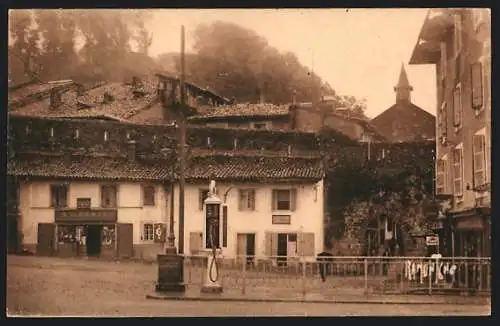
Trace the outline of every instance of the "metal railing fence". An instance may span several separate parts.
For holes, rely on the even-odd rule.
[[[219,279],[223,287],[238,290],[243,294],[251,292],[286,291],[293,294],[306,296],[311,293],[319,293],[325,296],[342,294],[357,295],[380,294],[433,294],[453,292],[460,295],[491,294],[491,258],[487,257],[476,258],[466,257],[443,258],[417,257],[323,257],[323,262],[315,257],[294,257],[272,256],[268,257],[241,256],[234,258],[218,258]],[[207,255],[184,256],[184,282],[189,286],[200,286],[206,282],[207,268]]]

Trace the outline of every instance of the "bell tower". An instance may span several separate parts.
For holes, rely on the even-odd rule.
[[[408,77],[404,67],[404,64],[402,62],[401,70],[399,78],[398,85],[394,87],[394,91],[396,92],[396,103],[407,102],[411,102],[411,91],[413,91],[413,87],[409,84]]]

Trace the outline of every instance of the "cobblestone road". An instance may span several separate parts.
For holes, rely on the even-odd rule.
[[[115,316],[286,316],[334,316],[369,315],[490,315],[490,306],[472,305],[443,305],[439,304],[423,305],[359,304],[239,302],[162,301],[146,300],[145,295],[153,292],[157,266],[131,262],[124,263],[50,258],[8,256],[7,264],[7,308],[9,315],[44,315]]]

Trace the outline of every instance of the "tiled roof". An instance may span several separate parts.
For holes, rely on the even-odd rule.
[[[124,158],[85,156],[72,156],[70,161],[63,156],[45,155],[20,155],[8,161],[7,168],[8,175],[22,176],[27,177],[108,180],[170,180],[172,175],[171,163],[167,164],[163,161],[154,163],[145,163],[141,161],[131,162]],[[213,178],[217,179],[249,181],[254,180],[318,180],[324,178],[324,170],[320,159],[272,157],[260,157],[212,155],[213,156],[194,157],[187,163],[186,180],[209,180]]]
[[[82,96],[77,96],[76,92],[66,92],[62,97],[62,105],[57,108],[50,108],[48,100],[39,101],[10,111],[12,115],[33,116],[40,116],[58,118],[93,118],[106,117],[117,120],[125,120],[143,110],[148,108],[158,101],[156,90],[156,83],[151,80],[142,80],[143,84],[142,91],[146,92],[145,96],[138,98],[134,98],[133,87],[122,83],[108,83],[96,88],[90,89]],[[114,100],[109,103],[103,103],[105,93],[111,94]]]
[[[8,175],[22,176],[27,177],[44,177],[63,178],[113,180],[162,180],[169,179],[172,174],[168,165],[158,163],[154,164],[147,164],[139,162],[131,162],[124,158],[97,157],[87,156],[73,156],[70,162],[62,156],[23,155],[25,156],[16,157],[8,161],[7,168]]]
[[[198,115],[188,118],[191,120],[203,120],[213,118],[236,117],[262,117],[283,116],[287,116],[289,113],[289,105],[277,105],[265,103],[263,104],[253,104],[247,103],[245,104],[239,104],[216,107],[204,108],[200,109]]]
[[[270,180],[303,179],[313,179],[318,180],[324,178],[324,170],[320,159],[293,158],[283,157],[265,157],[231,156],[216,155],[192,158],[188,165],[185,178],[195,180],[223,179],[244,180]]]
[[[22,105],[23,101],[28,98],[46,93],[45,96],[49,95],[49,91],[54,88],[64,87],[73,85],[73,82],[70,80],[62,80],[64,81],[59,81],[43,83],[28,83],[23,85],[19,87],[14,87],[9,90],[8,97],[8,106],[18,106]]]

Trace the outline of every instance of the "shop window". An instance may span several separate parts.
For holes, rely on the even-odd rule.
[[[150,223],[145,223],[143,224],[142,235],[142,240],[145,241],[153,241],[154,239],[154,224]]]
[[[76,240],[76,226],[69,226],[61,225],[63,226],[58,226],[58,243],[61,244],[70,243],[74,243]]]
[[[101,207],[104,208],[116,208],[117,206],[117,190],[115,185],[101,185]]]
[[[68,186],[66,185],[51,185],[51,206],[54,207],[58,208],[67,207],[67,202]]]
[[[155,206],[155,187],[153,186],[143,186],[143,205],[146,206]]]

